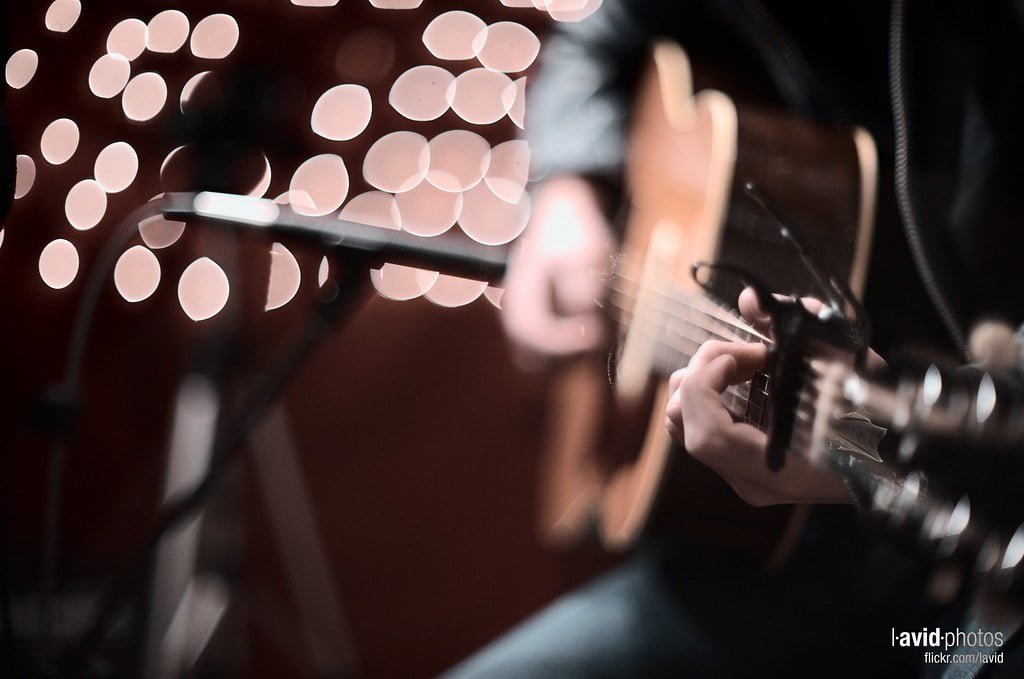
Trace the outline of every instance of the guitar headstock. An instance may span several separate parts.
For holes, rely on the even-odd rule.
[[[879,527],[947,566],[945,574],[955,573],[960,585],[972,578],[982,583],[987,591],[1012,592],[1015,598],[1024,593],[1024,388],[1017,369],[982,370],[978,369],[944,370],[933,364],[902,369],[895,378],[868,378],[841,364],[818,362],[808,392],[814,395],[815,413],[810,430],[809,455],[816,461],[839,471]],[[844,416],[851,412],[863,412],[888,430],[886,451],[876,460],[850,454],[838,440]]]

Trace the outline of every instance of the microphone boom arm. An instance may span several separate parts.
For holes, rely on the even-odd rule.
[[[427,238],[413,235],[407,232],[333,218],[302,215],[290,207],[267,199],[225,193],[201,192],[197,193],[168,193],[163,196],[161,211],[166,218],[178,220],[199,219],[207,222],[265,230],[306,240],[329,250],[357,252],[363,256],[371,268],[378,268],[387,262],[432,270],[451,275],[494,283],[500,282],[505,273],[508,254],[506,247],[486,246],[452,235]]]

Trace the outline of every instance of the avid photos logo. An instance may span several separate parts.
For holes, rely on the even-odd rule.
[[[979,664],[1003,662],[1003,653],[997,650],[1005,643],[1005,635],[1003,631],[969,630],[958,629],[945,631],[939,628],[923,628],[919,631],[906,631],[898,632],[891,628],[892,647],[942,649],[924,652],[924,662],[929,663],[956,664],[974,663]],[[949,652],[954,648],[957,652]]]

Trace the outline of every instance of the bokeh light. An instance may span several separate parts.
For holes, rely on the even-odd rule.
[[[370,185],[380,190],[396,193],[410,190],[419,184],[425,177],[430,164],[430,149],[426,138],[416,133],[407,131],[398,131],[384,136],[372,145],[366,154],[363,166],[363,176]]]
[[[289,190],[294,193],[299,191],[307,196],[309,201],[291,202],[292,208],[301,214],[315,216],[325,215],[338,209],[347,196],[349,187],[349,175],[343,159],[336,154],[320,154],[303,162],[296,170],[291,179]]]
[[[382,9],[413,9],[417,8],[421,5],[423,0],[370,0],[370,4],[374,7]]]
[[[474,38],[474,49],[481,64],[489,69],[510,73],[523,71],[531,65],[538,55],[540,48],[540,40],[528,29],[519,23],[504,21],[492,24]]]
[[[509,203],[494,194],[484,182],[464,194],[463,208],[459,220],[459,225],[465,233],[475,240],[486,245],[501,245],[509,242],[518,236],[525,228],[529,219],[531,207],[530,195],[524,192],[517,203]]]
[[[47,9],[44,20],[45,25],[48,30],[61,33],[67,32],[73,28],[80,16],[82,7],[80,0],[54,0]]]
[[[179,109],[184,113],[195,91],[201,82],[213,72],[209,71],[202,71],[190,77],[182,87],[179,99]]]
[[[161,249],[173,245],[181,236],[187,226],[184,222],[166,219],[162,216],[156,215],[141,221],[138,228],[142,239],[147,246],[152,249]]]
[[[530,153],[528,143],[523,140],[511,140],[502,143],[491,149],[490,160],[484,179],[487,185],[496,196],[509,203],[518,203],[523,195],[528,179]]]
[[[311,117],[311,128],[317,134],[332,141],[345,141],[354,138],[365,130],[370,121],[372,112],[372,103],[369,91],[361,85],[343,84],[332,87],[322,94],[314,105]]]
[[[41,278],[46,285],[54,289],[63,289],[70,285],[76,277],[79,269],[79,258],[78,251],[72,243],[65,239],[57,239],[45,246],[41,252],[39,259],[38,268]]]
[[[426,271],[417,268],[387,263],[380,269],[371,270],[371,282],[379,294],[394,301],[407,301],[424,295],[434,284],[440,275],[436,272]]]
[[[114,271],[114,280],[116,291],[127,301],[133,303],[142,301],[150,297],[156,290],[159,284],[161,276],[161,268],[155,255],[144,246],[136,245],[125,251],[117,261]]]
[[[40,148],[43,158],[53,165],[59,165],[68,161],[74,154],[78,147],[80,139],[80,132],[76,123],[69,118],[61,118],[51,122],[43,131],[40,141]]]
[[[512,83],[506,86],[501,95],[502,105],[506,110],[509,117],[515,125],[521,129],[525,129],[526,94],[526,76],[516,80]]]
[[[272,170],[269,159],[265,154],[263,154],[264,168],[263,174],[256,184],[246,194],[252,197],[263,197],[269,189],[272,179]]]
[[[74,185],[68,193],[65,202],[65,215],[72,227],[78,230],[87,230],[96,226],[104,216],[107,206],[107,194],[95,179],[84,179]]]
[[[136,18],[130,18],[121,21],[114,26],[108,35],[106,46],[107,52],[113,54],[119,54],[125,57],[128,61],[132,61],[139,57],[146,48],[148,28],[144,22]]]
[[[109,99],[121,93],[129,81],[131,71],[130,62],[123,55],[115,53],[108,53],[98,58],[90,69],[88,80],[90,91],[98,97]]]
[[[440,306],[447,307],[457,307],[471,303],[481,296],[487,286],[486,282],[474,281],[457,277],[441,274],[429,289],[424,294],[425,298]]]
[[[486,23],[475,15],[465,11],[456,10],[443,13],[432,20],[425,29],[422,38],[424,44],[430,53],[439,59],[448,60],[465,60],[475,58],[478,52],[474,42],[478,35],[485,31],[487,27]]]
[[[426,181],[407,192],[397,194],[395,198],[401,218],[401,224],[403,229],[415,235],[427,237],[439,235],[447,231],[455,224],[462,210],[463,198],[461,193],[442,191]]]
[[[577,22],[582,20],[589,16],[599,9],[603,3],[603,0],[549,0],[548,13],[555,21],[564,22]]]
[[[227,14],[213,14],[201,20],[194,28],[190,43],[191,52],[197,57],[212,60],[226,58],[237,46],[240,34],[237,22],[233,17]]]
[[[490,146],[484,138],[473,132],[465,130],[452,130],[438,135],[429,142],[429,167],[426,178],[429,183],[443,191],[458,192],[466,191],[479,183],[488,169],[490,161]]]
[[[338,216],[339,219],[377,227],[397,230],[401,228],[401,215],[395,197],[388,193],[381,191],[368,191],[353,197],[341,210]]]
[[[222,268],[210,258],[202,257],[192,262],[183,272],[179,280],[177,291],[180,307],[192,321],[201,321],[214,317],[223,309],[229,299],[230,287],[228,279]]]
[[[318,270],[318,274],[317,278],[319,287],[323,287],[329,278],[330,268],[328,260],[325,255],[321,260]]]
[[[16,51],[9,57],[5,69],[5,78],[8,85],[15,89],[21,89],[29,84],[37,71],[39,61],[37,53],[33,49],[24,48]]]
[[[292,300],[298,291],[301,281],[301,273],[299,265],[295,257],[282,243],[274,242],[270,252],[271,260],[268,281],[267,301],[265,307],[266,312],[282,307]]]
[[[36,166],[34,161],[30,156],[23,154],[19,154],[16,158],[16,176],[14,198],[20,199],[27,195],[34,185],[36,174]]]
[[[444,68],[431,65],[420,65],[405,71],[394,83],[389,94],[389,102],[394,109],[410,120],[421,121],[433,120],[444,114],[450,107],[447,97],[448,89],[456,77]]]
[[[131,120],[139,122],[148,121],[157,115],[166,103],[167,93],[167,87],[165,81],[157,72],[146,72],[131,78],[125,87],[122,96],[122,106],[125,116]]]
[[[198,165],[198,159],[195,149],[190,145],[182,145],[171,150],[161,163],[159,170],[160,187],[166,192],[179,191],[188,191],[193,189]]]
[[[508,110],[503,101],[502,96],[506,89],[512,82],[507,75],[484,68],[475,68],[460,74],[449,87],[446,96],[453,110],[465,121],[473,124],[484,125],[496,122],[504,116]]]
[[[298,158],[285,146],[263,141],[246,151],[244,177],[232,173],[236,191],[263,198],[273,188],[277,201],[311,217],[335,214],[358,222],[407,231],[421,237],[436,237],[456,227],[481,244],[505,244],[521,232],[531,211],[527,185],[530,150],[524,141],[508,140],[513,125],[524,126],[526,79],[522,74],[535,64],[540,43],[533,31],[517,21],[494,20],[495,12],[485,8],[427,10],[422,0],[367,0],[370,6],[388,10],[424,8],[424,12],[382,20],[381,25],[342,22],[332,42],[310,59],[327,60],[316,74],[301,69],[282,91],[294,103],[288,114],[309,122]],[[57,61],[68,78],[77,78],[68,100],[76,106],[51,113],[56,119],[38,136],[39,150],[17,155],[16,199],[31,195],[39,172],[63,194],[66,222],[78,232],[114,222],[136,191],[151,196],[160,152],[192,138],[181,130],[229,101],[233,65],[209,65],[237,52],[248,14],[204,13],[178,5],[158,4],[145,16],[86,16],[97,43],[81,62],[88,72],[72,74]],[[156,216],[137,225],[144,244],[128,249],[117,263],[114,284],[120,297],[132,302],[150,298],[160,286],[161,268],[155,250],[171,247],[183,237],[187,224]],[[484,295],[497,307],[501,291],[483,284],[389,263],[370,275],[380,293],[394,300],[425,296],[441,306],[460,306]],[[189,318],[200,320],[217,315],[231,294],[223,269],[203,256],[189,265],[178,282],[178,299]],[[271,247],[266,310],[285,306],[302,289],[300,263],[284,244]],[[194,142],[171,150],[159,164],[162,191],[192,191],[201,170],[199,148]],[[38,87],[28,88],[50,65],[51,44],[30,42],[36,49],[19,49],[7,60],[5,76],[11,90],[27,88],[30,97],[42,96]],[[51,242],[44,279],[52,287],[66,287],[78,276],[78,248],[71,237]],[[537,9],[559,19],[574,20],[600,6],[600,0],[502,0],[502,5]],[[80,0],[49,0],[39,8],[49,32],[65,32],[75,27],[83,10]],[[343,15],[310,10],[345,5],[337,0],[290,0],[297,15],[332,20]],[[125,116],[98,127],[78,112],[112,106],[120,105]],[[395,28],[387,21],[412,22],[414,46],[395,45]],[[315,279],[322,286],[333,272],[330,260],[322,258]],[[167,96],[176,97],[185,125],[167,108]],[[161,128],[173,132],[160,137],[155,149],[145,141]],[[36,168],[40,158],[67,169]],[[374,189],[349,198],[352,187]],[[362,176],[349,177],[349,168],[359,166]],[[474,126],[495,126],[479,135]],[[48,42],[69,39],[49,34]],[[441,119],[438,125],[415,125]]]
[[[504,289],[491,286],[488,286],[484,291],[484,295],[491,304],[496,308],[501,309],[501,301],[504,294]]]
[[[103,148],[98,155],[94,167],[94,177],[106,193],[117,193],[123,191],[135,180],[139,167],[139,161],[137,153],[131,145],[123,141],[117,141]]]
[[[178,10],[169,9],[158,13],[150,20],[146,37],[146,46],[150,51],[158,53],[173,53],[180,49],[188,38],[190,24],[186,15]]]

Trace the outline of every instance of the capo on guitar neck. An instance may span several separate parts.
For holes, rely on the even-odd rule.
[[[868,347],[869,322],[860,303],[841,280],[825,271],[808,252],[792,228],[783,221],[750,181],[744,187],[747,195],[758,204],[779,228],[779,236],[792,246],[812,277],[821,287],[825,305],[818,313],[810,313],[797,295],[777,296],[756,276],[741,267],[722,262],[697,262],[692,265],[692,275],[697,284],[711,293],[712,281],[705,273],[714,272],[734,275],[746,286],[753,290],[760,306],[770,317],[774,341],[769,350],[766,371],[770,378],[770,396],[772,404],[766,462],[769,470],[776,471],[784,466],[786,453],[793,443],[796,415],[803,385],[808,377],[812,343],[817,342],[842,351],[852,353],[858,366],[864,361]]]

